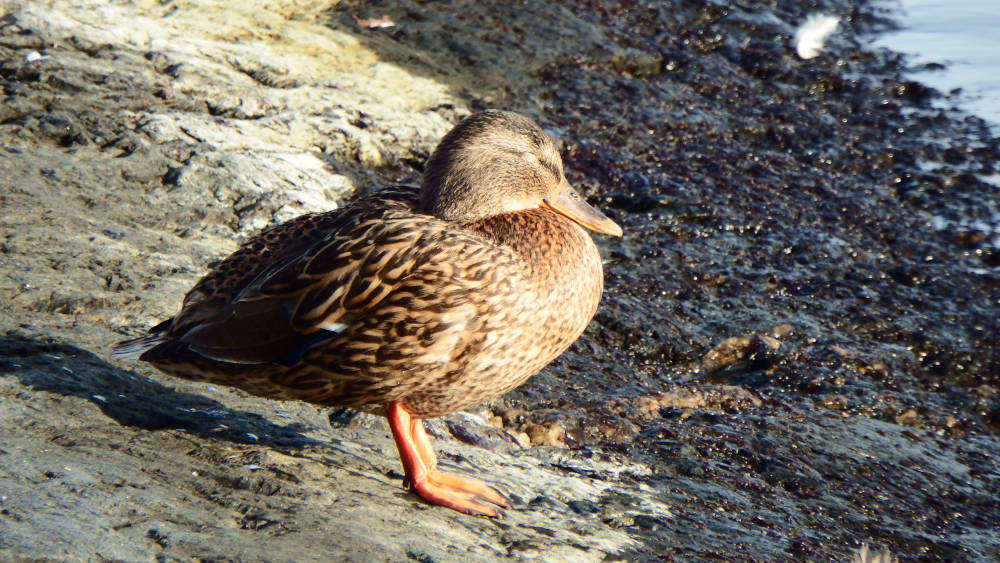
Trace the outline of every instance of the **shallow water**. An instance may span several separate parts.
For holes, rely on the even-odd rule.
[[[900,30],[887,33],[877,39],[876,44],[910,55],[909,61],[915,70],[932,63],[944,64],[944,69],[934,66],[932,70],[917,70],[912,74],[914,78],[947,94],[956,89],[961,89],[956,99],[939,102],[946,106],[957,100],[959,107],[990,121],[994,133],[1000,134],[1000,37],[996,34],[1000,26],[1000,4],[994,0],[958,0],[954,2],[942,2],[935,0],[887,0],[887,6],[897,11]]]
[[[1000,4],[994,0],[961,0],[945,3],[932,0],[887,0],[886,7],[895,13],[900,29],[881,34],[873,44],[907,54],[912,78],[938,90],[947,97],[934,102],[936,106],[944,108],[956,107],[987,120],[993,134],[1000,134],[1000,39],[995,31],[1000,28]],[[978,220],[971,218],[961,221],[963,228],[972,229],[985,233],[993,246],[1000,246],[1000,213],[995,213],[991,218]],[[982,177],[994,187],[984,197],[995,199],[1000,197],[1000,173]],[[950,228],[952,222],[935,216],[933,224],[935,229]],[[976,269],[980,274],[986,270]]]

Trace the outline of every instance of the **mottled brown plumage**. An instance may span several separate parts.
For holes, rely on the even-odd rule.
[[[419,420],[472,407],[516,387],[555,358],[579,336],[595,312],[602,289],[602,267],[597,249],[582,225],[616,236],[622,233],[615,224],[578,198],[564,177],[560,158],[551,140],[532,121],[510,112],[487,111],[466,119],[444,138],[427,164],[422,187],[397,186],[360,199],[340,210],[303,216],[263,232],[217,266],[189,292],[177,316],[154,327],[149,335],[118,345],[116,356],[141,358],[174,375],[233,386],[261,396],[349,407],[388,415],[407,474],[407,483],[427,500],[466,512],[494,516],[501,514],[481,501],[508,507],[504,497],[481,483],[436,472],[436,460]]]

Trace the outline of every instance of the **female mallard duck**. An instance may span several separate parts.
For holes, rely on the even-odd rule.
[[[181,311],[143,337],[119,344],[115,357],[142,359],[175,376],[233,386],[260,396],[355,408],[387,416],[405,471],[405,483],[425,500],[471,514],[503,516],[485,503],[510,508],[505,496],[481,482],[436,471],[436,456],[420,420],[470,408],[516,387],[559,355],[580,335],[597,309],[604,281],[598,249],[582,226],[617,237],[623,234],[619,226],[583,201],[566,180],[559,155],[551,139],[531,120],[514,113],[492,110],[470,116],[445,136],[427,163],[421,187],[394,187],[358,200],[340,210],[303,216],[265,231],[222,262],[186,295]]]

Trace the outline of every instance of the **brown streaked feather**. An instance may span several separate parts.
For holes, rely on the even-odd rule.
[[[318,241],[353,225],[362,217],[375,224],[384,213],[392,210],[411,209],[419,199],[419,187],[401,184],[382,190],[379,198],[363,200],[344,209],[304,215],[270,228],[248,241],[238,250],[218,264],[188,292],[184,299],[181,312],[171,321],[168,329],[172,334],[182,333],[187,328],[206,319],[204,315],[214,313],[217,307],[232,300],[264,272],[274,272],[277,267],[299,257],[303,249],[314,246]],[[304,279],[300,283],[305,283],[310,280]],[[294,287],[286,290],[295,291]]]
[[[381,221],[361,221],[353,225],[326,222],[332,229],[301,240],[290,257],[285,249],[277,249],[278,256],[269,267],[260,269],[254,276],[244,275],[242,288],[230,280],[212,287],[214,299],[187,299],[178,319],[165,335],[188,345],[192,351],[212,360],[239,363],[281,362],[287,355],[301,353],[310,344],[310,335],[325,328],[343,325],[342,330],[366,315],[401,316],[412,309],[415,297],[428,302],[420,305],[431,312],[454,306],[455,298],[450,295],[428,295],[427,287],[453,286],[458,293],[476,289],[482,276],[473,275],[467,282],[451,263],[441,260],[441,248],[448,248],[451,260],[465,261],[465,255],[476,256],[476,261],[498,266],[515,261],[512,252],[502,247],[493,248],[489,258],[482,257],[485,240],[438,219],[417,213],[403,204],[386,205],[380,198],[375,205],[364,199],[356,204],[362,214],[381,213]],[[425,341],[432,338],[437,324],[424,322]],[[396,297],[384,311],[378,310],[378,304],[394,293]],[[401,283],[415,276],[419,283]],[[450,340],[440,346],[451,346]],[[314,220],[310,224],[324,224]]]

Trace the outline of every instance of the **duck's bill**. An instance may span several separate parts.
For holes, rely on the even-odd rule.
[[[601,212],[590,205],[581,197],[577,193],[573,188],[566,184],[555,198],[547,198],[542,200],[542,206],[561,214],[589,229],[612,236],[621,237],[623,233],[621,227]]]

